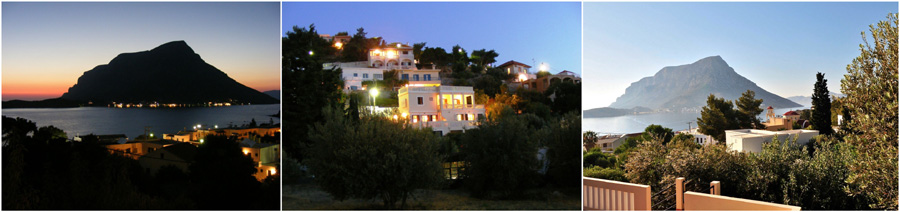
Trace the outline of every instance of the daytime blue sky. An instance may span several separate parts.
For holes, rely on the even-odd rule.
[[[283,2],[283,32],[291,30],[293,26],[306,27],[313,23],[320,34],[333,34],[344,31],[354,34],[359,27],[363,27],[370,37],[380,36],[385,38],[387,42],[397,42],[410,43],[427,42],[426,46],[443,48],[449,51],[457,43],[469,52],[479,49],[493,49],[499,53],[496,66],[512,59],[527,64],[546,62],[553,73],[567,70],[581,74],[581,2],[554,2],[550,3],[528,2],[485,3],[481,2],[432,2],[426,3],[404,2]],[[536,72],[537,67],[531,69]]]
[[[856,3],[780,3],[776,2],[756,3],[716,3],[704,2],[682,3],[635,3],[585,2],[584,7],[584,109],[606,107],[622,95],[631,83],[652,75],[664,67],[688,64],[708,56],[720,55],[737,72],[767,90],[783,97],[812,95],[816,72],[824,72],[831,92],[840,92],[840,81],[846,72],[846,67],[859,53],[859,44],[863,42],[860,33],[869,29],[869,25],[885,19],[889,12],[897,13],[898,2]]]

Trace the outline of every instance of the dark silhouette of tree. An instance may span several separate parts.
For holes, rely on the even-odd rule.
[[[195,160],[190,166],[190,175],[193,186],[192,196],[199,208],[216,210],[253,209],[253,202],[247,199],[255,200],[256,196],[251,194],[257,194],[260,184],[253,175],[258,172],[256,165],[250,156],[243,154],[239,143],[223,136],[207,136],[202,144],[197,147],[196,151]],[[272,209],[276,209],[279,207],[274,205]]]
[[[544,94],[552,101],[550,105],[553,112],[560,115],[573,111],[581,111],[581,84],[580,82],[576,84],[571,82],[552,83],[547,89]]]
[[[817,80],[814,86],[814,91],[812,97],[812,115],[810,121],[814,130],[818,130],[820,134],[829,135],[833,134],[831,118],[831,104],[830,93],[827,88],[827,79],[824,79],[824,73],[816,73]]]
[[[295,27],[282,38],[283,64],[282,74],[284,97],[283,103],[285,109],[283,117],[291,121],[283,123],[284,138],[283,142],[285,151],[302,162],[304,155],[301,150],[309,143],[307,133],[310,125],[323,119],[321,109],[335,103],[341,105],[341,90],[343,86],[340,68],[324,69],[322,65],[325,61],[316,54],[310,55],[308,51],[319,52],[325,52],[334,51],[329,42],[319,37],[312,24],[309,29]],[[354,38],[366,35],[360,30]]]

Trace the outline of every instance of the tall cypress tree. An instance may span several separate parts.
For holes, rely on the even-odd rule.
[[[824,77],[824,74],[820,72],[816,76],[817,80],[814,86],[814,92],[812,96],[812,104],[813,104],[811,120],[810,121],[814,129],[819,131],[820,134],[829,135],[833,134],[833,130],[831,124],[831,101],[829,96],[829,92],[827,88],[827,81]]]

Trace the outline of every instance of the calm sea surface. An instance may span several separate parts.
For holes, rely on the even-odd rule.
[[[672,113],[659,113],[636,115],[629,115],[613,117],[595,118],[584,118],[582,125],[584,131],[592,131],[604,134],[615,134],[643,132],[648,125],[654,124],[669,128],[675,131],[688,129],[688,121],[691,127],[697,127],[696,120],[700,115],[699,111],[695,113],[689,112],[674,112]],[[780,115],[790,110],[809,109],[808,107],[793,108],[775,109],[775,115]],[[758,116],[763,121],[767,120],[765,118],[766,110]]]
[[[98,134],[125,134],[131,139],[143,134],[145,127],[151,127],[151,131],[157,135],[176,133],[181,130],[190,128],[197,125],[226,127],[230,124],[238,125],[247,124],[253,119],[258,123],[268,123],[270,119],[276,123],[280,123],[279,118],[268,116],[278,113],[280,109],[280,104],[270,104],[268,105],[255,105],[220,107],[170,108],[119,108],[89,107],[54,109],[2,109],[2,116],[25,118],[34,122],[40,127],[52,125],[65,131],[70,139],[75,135]]]

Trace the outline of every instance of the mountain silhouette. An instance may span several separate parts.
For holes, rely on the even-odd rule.
[[[653,76],[644,78],[631,84],[623,95],[617,98],[615,102],[609,106],[613,108],[631,108],[640,106],[655,109],[670,109],[699,108],[706,105],[707,97],[712,94],[719,98],[724,98],[728,100],[736,100],[747,90],[755,91],[755,98],[764,100],[762,105],[783,108],[800,107],[801,105],[762,89],[753,82],[738,74],[719,56],[711,56],[686,65],[664,67]]]
[[[173,41],[159,46],[149,51],[119,54],[106,65],[100,65],[84,73],[72,87],[62,95],[61,99],[105,105],[110,102],[139,103],[153,103],[198,104],[212,102],[246,103],[257,104],[276,104],[280,101],[236,81],[223,72],[206,62],[184,41]]]

